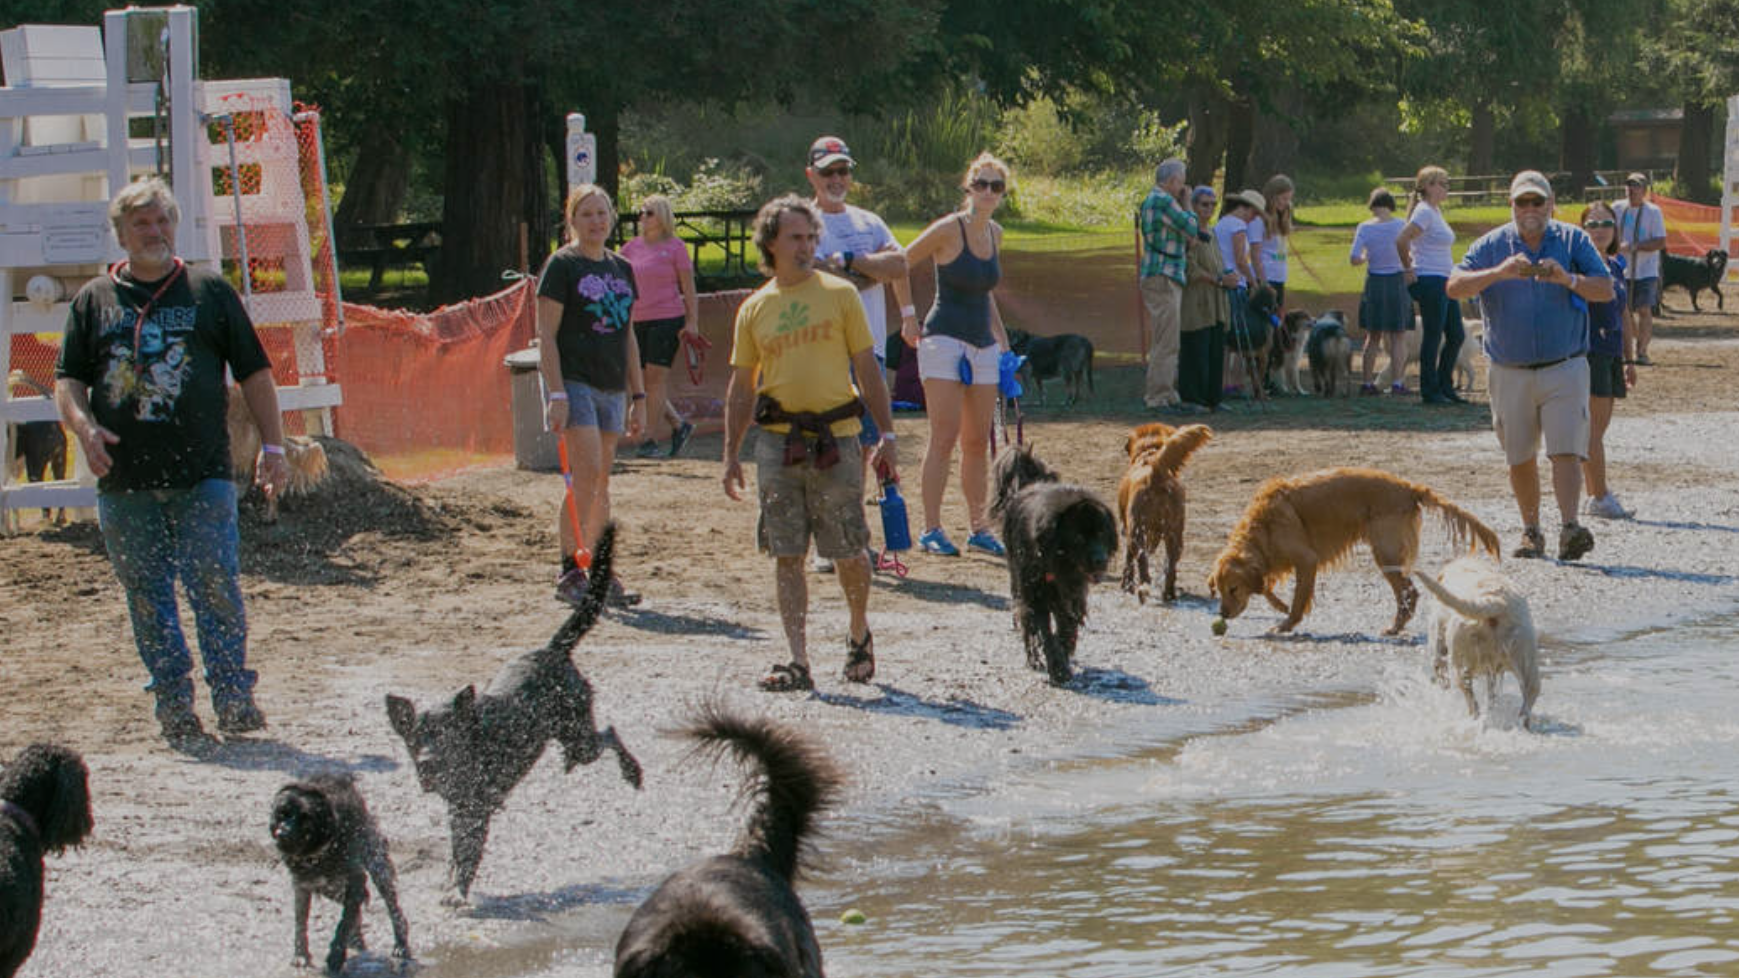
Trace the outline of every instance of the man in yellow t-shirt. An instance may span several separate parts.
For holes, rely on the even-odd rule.
[[[791,661],[774,667],[759,685],[767,691],[804,691],[814,688],[806,647],[807,586],[803,564],[812,538],[818,555],[832,559],[850,611],[846,680],[867,683],[874,675],[873,639],[866,620],[871,571],[864,553],[870,536],[864,515],[862,469],[855,456],[842,461],[837,438],[851,439],[860,429],[858,417],[866,405],[882,434],[872,460],[894,469],[895,442],[889,396],[874,356],[873,341],[855,288],[848,281],[817,272],[813,266],[821,221],[811,204],[790,194],[766,204],[755,218],[755,238],[763,271],[774,277],[738,308],[730,360],[733,370],[726,398],[723,489],[731,499],[738,500],[746,486],[739,455],[751,420],[766,429],[754,448],[760,509],[758,545],[775,558],[776,595]],[[854,367],[861,391],[851,381]]]

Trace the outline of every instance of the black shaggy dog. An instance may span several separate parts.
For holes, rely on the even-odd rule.
[[[1089,392],[1094,392],[1093,362],[1095,348],[1089,339],[1078,334],[1061,334],[1053,336],[1038,336],[1012,328],[1009,332],[1010,350],[1027,358],[1021,372],[1024,380],[1031,381],[1041,404],[1045,403],[1043,380],[1060,378],[1065,382],[1066,394],[1065,405],[1072,405],[1080,399],[1083,382]]]
[[[364,948],[360,911],[368,896],[368,881],[371,877],[386,906],[394,932],[394,959],[409,960],[408,928],[397,897],[395,873],[385,840],[349,774],[318,774],[282,787],[274,797],[270,820],[271,835],[292,878],[294,901],[293,966],[305,967],[311,962],[306,931],[312,895],[317,893],[343,905],[325,963],[327,971],[336,973],[343,967],[349,947]]]
[[[1118,543],[1117,520],[1108,506],[1084,487],[1060,483],[1056,475],[1024,445],[1005,452],[996,462],[992,514],[1001,516],[1017,626],[1022,632],[1029,668],[1047,672],[1052,684],[1068,683],[1079,629],[1086,618],[1089,587],[1094,579],[1105,572]]]
[[[504,664],[482,695],[469,685],[448,703],[419,714],[409,700],[391,694],[385,699],[391,726],[406,743],[423,791],[438,794],[448,805],[452,851],[448,893],[443,901],[451,905],[465,902],[482,857],[491,818],[539,759],[550,739],[561,743],[566,770],[595,761],[605,749],[615,752],[622,777],[638,789],[642,770],[611,727],[599,732],[594,721],[592,687],[573,665],[571,650],[597,621],[609,589],[595,586],[545,646]],[[603,582],[611,579],[615,524],[610,523],[600,537],[593,560],[590,579]]]
[[[1694,311],[1700,311],[1697,300],[1698,293],[1705,289],[1712,291],[1717,299],[1718,308],[1724,311],[1724,297],[1719,285],[1724,278],[1729,256],[1719,248],[1711,249],[1702,257],[1688,257],[1662,252],[1662,278],[1661,291],[1676,286],[1684,288],[1689,292]]]
[[[820,748],[792,729],[763,718],[741,718],[711,703],[681,732],[707,749],[732,752],[739,760],[758,764],[761,773],[752,790],[758,798],[742,839],[731,853],[711,857],[680,870],[665,880],[633,914],[617,945],[614,976],[623,978],[820,978],[824,973],[821,953],[810,917],[792,885],[819,814],[831,804],[844,780]]]
[[[88,770],[78,752],[50,743],[26,746],[0,774],[0,978],[11,978],[33,951],[40,924],[44,890],[44,855],[82,844],[93,828],[88,787]]]

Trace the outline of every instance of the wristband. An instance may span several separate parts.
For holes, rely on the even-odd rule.
[[[647,394],[643,392],[635,392],[630,395],[632,400],[639,401],[647,398]]]
[[[558,401],[568,401],[568,395],[564,392],[558,391],[549,393],[546,399],[551,402]]]
[[[881,436],[881,440],[882,442],[891,444],[896,442],[896,435],[892,432],[884,432]]]
[[[286,450],[282,445],[262,444],[260,451],[263,454],[267,455],[286,456]]]
[[[899,311],[902,318],[915,318],[915,306],[908,304],[900,307]]]
[[[1579,275],[1576,273],[1571,273],[1569,279],[1569,284],[1568,288],[1573,292],[1576,288],[1579,281]]]

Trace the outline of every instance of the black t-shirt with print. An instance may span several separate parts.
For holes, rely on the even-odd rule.
[[[580,381],[601,391],[618,392],[626,389],[627,330],[637,289],[630,263],[617,253],[608,250],[600,261],[583,256],[576,245],[567,245],[550,255],[539,281],[537,294],[560,302],[564,310],[556,336],[563,379]]]
[[[90,280],[72,301],[56,374],[86,384],[95,421],[117,435],[120,441],[106,448],[114,465],[97,483],[101,491],[190,488],[206,478],[231,478],[226,415],[225,366],[240,381],[271,365],[238,295],[218,273],[190,266],[152,301],[165,279],[137,283],[123,266],[117,273]],[[143,323],[138,322],[141,308],[149,310]]]

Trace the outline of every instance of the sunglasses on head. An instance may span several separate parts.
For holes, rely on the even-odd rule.
[[[852,167],[848,165],[840,164],[817,171],[819,176],[826,178],[844,176],[848,176],[852,174]]]
[[[1544,207],[1547,203],[1545,198],[1537,195],[1525,195],[1513,199],[1512,203],[1516,206],[1533,208]]]
[[[978,178],[971,181],[969,185],[970,189],[978,191],[987,189],[996,194],[1003,194],[1006,189],[1006,182],[1000,179],[992,179]]]
[[[1615,227],[1615,221],[1611,219],[1589,219],[1583,224],[1587,228],[1610,228]]]

